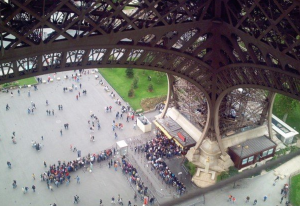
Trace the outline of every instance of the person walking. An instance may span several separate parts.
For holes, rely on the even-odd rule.
[[[76,194],[74,197],[74,204],[77,203],[78,205],[78,199]]]
[[[35,192],[36,187],[34,186],[36,185],[32,185],[33,192]]]
[[[246,203],[248,203],[250,199],[250,197],[248,195],[246,198]]]
[[[236,198],[234,197],[232,197],[232,204],[234,204],[236,200]]]
[[[62,128],[60,131],[61,137],[62,135]]]
[[[256,205],[257,204],[257,200],[255,198],[253,205]]]
[[[10,108],[8,104],[6,106],[6,110],[7,112]]]
[[[10,170],[11,168],[11,162],[7,161],[7,165]]]
[[[116,132],[115,133],[115,138],[116,140],[118,136]]]
[[[33,180],[35,180],[35,174],[34,173],[32,174]]]
[[[267,195],[266,194],[263,198],[264,203],[267,199]]]
[[[13,185],[12,183],[13,188],[16,188],[17,186],[16,180],[13,180]]]
[[[112,199],[111,204],[115,204],[115,198],[113,197],[112,196],[111,201]]]
[[[77,174],[76,181],[77,179],[77,184],[80,184],[80,179],[78,175]]]
[[[116,162],[114,164],[115,171],[117,171],[117,168],[118,166]]]
[[[46,162],[44,160],[44,166],[46,169],[47,165]]]
[[[228,200],[228,202],[231,202],[232,200],[232,195],[229,195]]]

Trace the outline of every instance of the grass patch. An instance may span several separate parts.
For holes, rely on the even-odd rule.
[[[291,98],[287,98],[286,102],[287,101],[295,101],[295,103],[291,109],[283,109],[287,107],[287,106],[285,103],[285,101],[282,101],[283,97],[283,95],[277,94],[275,98],[273,110],[273,114],[275,115],[282,120],[285,113],[287,112],[288,114],[286,121],[286,123],[300,133],[300,123],[299,125],[300,119],[300,102]]]
[[[188,170],[191,176],[193,177],[197,170],[197,166],[193,164],[193,163],[188,161],[187,159],[184,163],[185,166]]]
[[[32,85],[36,84],[37,83],[37,79],[36,81],[35,77],[31,77],[29,78],[23,79],[16,81],[8,83],[7,83],[0,85],[0,88],[8,88],[17,86]]]
[[[133,82],[134,78],[127,78],[125,71],[126,69],[122,68],[108,69],[110,68],[104,69],[100,68],[99,71],[101,74],[124,100],[124,101],[129,103],[131,107],[135,110],[142,109],[141,104],[141,100],[144,99],[163,96],[167,95],[168,85],[167,79],[166,75],[160,78],[159,78],[154,71],[137,69],[133,69],[134,71],[134,76],[139,78],[138,84],[138,88],[134,89],[134,96],[131,98],[128,97],[128,92],[130,89]],[[153,86],[153,92],[148,92],[148,86],[151,82]],[[152,76],[151,81],[148,81],[148,76]]]
[[[33,77],[29,78],[23,79],[16,81],[18,85],[19,84],[20,86],[27,85],[33,85],[37,83],[37,81],[35,77]]]
[[[300,174],[297,175],[293,177],[292,176],[291,182],[289,198],[290,198],[290,202],[295,206],[299,206],[300,204],[300,188],[299,190],[300,186]]]
[[[234,166],[230,166],[228,171],[224,171],[220,173],[217,177],[217,182],[219,182],[223,180],[231,177],[239,173],[237,168],[234,167]]]

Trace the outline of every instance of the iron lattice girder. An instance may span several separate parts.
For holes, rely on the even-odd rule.
[[[246,85],[252,87],[261,87],[285,94],[299,99],[300,91],[299,85],[300,73],[299,63],[300,51],[300,38],[299,33],[300,23],[296,20],[300,19],[299,1],[285,1],[275,0],[271,2],[259,1],[252,2],[241,0],[173,1],[131,1],[127,0],[114,2],[101,0],[89,1],[79,1],[57,0],[51,5],[35,0],[25,1],[11,0],[9,4],[1,0],[1,40],[2,50],[0,58],[0,82],[7,82],[17,79],[49,72],[66,70],[71,64],[73,69],[89,67],[110,67],[114,64],[126,67],[130,66],[170,72],[194,82],[210,95],[217,96],[223,91],[239,85]],[[61,61],[56,61],[55,66],[50,67],[43,64],[43,56],[60,54]],[[101,49],[106,51],[102,61],[89,61],[92,49]],[[84,53],[78,59],[68,63],[68,54],[80,50]],[[121,59],[112,59],[116,50],[123,50]],[[46,38],[41,34],[48,27],[53,32]],[[140,55],[132,58],[130,49],[140,53]],[[128,11],[124,8],[132,6]]]
[[[263,90],[257,89],[251,89],[247,88],[243,89],[240,88],[232,91],[226,95],[222,101],[219,109],[220,119],[219,118],[220,130],[223,138],[228,132],[239,132],[246,127],[254,127],[258,126],[262,124],[261,119],[265,120],[265,117],[261,117],[264,115],[263,112],[267,108],[269,100],[267,98],[267,92]]]
[[[175,80],[171,89],[172,89],[173,93],[172,100],[177,102],[174,105],[183,115],[199,129],[202,131],[205,126],[207,119],[208,108],[207,107],[207,101],[203,93],[196,86],[185,80],[181,78],[175,77],[174,76]]]

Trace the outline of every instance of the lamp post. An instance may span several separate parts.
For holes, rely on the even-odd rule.
[[[238,165],[237,169],[239,170],[240,165],[243,159],[242,157],[244,148],[246,148],[247,150],[248,146],[246,145],[237,145],[238,148],[241,147],[240,159]],[[236,181],[234,181],[234,185],[233,187],[234,189],[236,185]]]

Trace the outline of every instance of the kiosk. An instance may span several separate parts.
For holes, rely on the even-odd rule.
[[[118,150],[120,155],[123,156],[123,155],[127,155],[128,151],[128,145],[125,140],[120,140],[122,141],[118,141],[117,144],[117,150]]]
[[[137,125],[144,133],[149,132],[151,131],[152,127],[152,125],[150,121],[144,116],[141,116],[137,118]]]

